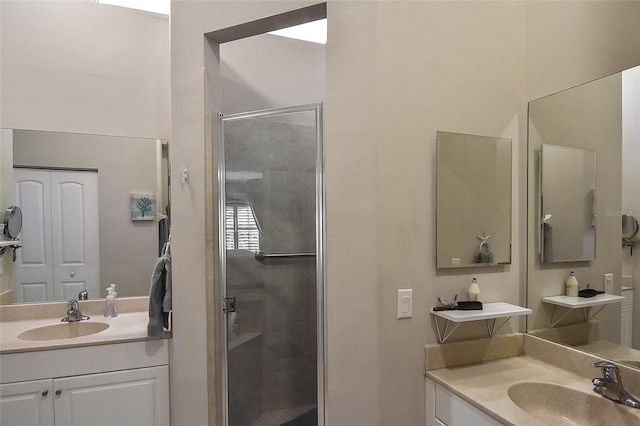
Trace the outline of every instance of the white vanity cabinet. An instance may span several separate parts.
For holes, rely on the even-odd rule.
[[[137,425],[162,426],[170,424],[169,373],[168,340],[158,341],[138,342],[1,355],[0,371],[2,380],[0,387],[0,424],[5,425]]]
[[[168,366],[161,366],[123,371],[55,379],[21,382],[0,385],[0,423],[8,425],[99,425],[128,424],[135,425],[169,425]]]
[[[466,426],[470,425],[479,426],[502,426],[503,424],[439,384],[428,378],[425,379],[426,391],[426,426]]]

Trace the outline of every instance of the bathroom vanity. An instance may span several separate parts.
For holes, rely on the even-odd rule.
[[[169,339],[147,340],[146,335],[148,316],[147,311],[121,312],[118,317],[104,318],[99,312],[102,302],[82,302],[91,319],[73,324],[60,323],[60,317],[29,319],[6,320],[14,314],[4,314],[0,326],[0,424],[56,425],[86,424],[170,425],[169,372]],[[77,334],[90,333],[85,335],[71,336],[61,334],[45,336],[53,330],[60,330],[60,325],[76,326]],[[94,333],[91,324],[108,324],[106,329]],[[67,304],[47,304],[47,309],[54,309],[51,305],[63,307]],[[25,336],[31,340],[23,340]]]
[[[582,425],[617,424],[640,424],[640,409],[634,409],[607,399],[593,392],[592,378],[601,377],[601,371],[590,364],[601,359],[574,349],[533,336],[515,333],[480,340],[438,345],[426,345],[425,352],[426,425],[545,425],[556,424],[563,418]],[[640,373],[628,367],[620,366],[625,388],[637,398],[640,394]]]

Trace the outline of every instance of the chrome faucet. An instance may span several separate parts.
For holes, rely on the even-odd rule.
[[[90,319],[90,317],[86,316],[81,313],[79,309],[79,305],[77,300],[72,299],[67,302],[68,304],[67,317],[61,319],[61,322],[76,322]]]
[[[613,363],[605,361],[592,363],[592,367],[601,368],[603,377],[601,378],[595,378],[591,381],[595,386],[593,390],[606,398],[633,408],[640,408],[640,402],[632,396],[624,389],[620,371],[618,366]]]

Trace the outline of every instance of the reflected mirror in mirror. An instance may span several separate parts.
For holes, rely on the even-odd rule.
[[[596,153],[592,150],[547,144],[543,144],[541,152],[541,182],[540,201],[541,209],[540,232],[540,258],[543,263],[556,262],[589,261],[595,258],[596,216]]]
[[[640,256],[621,243],[623,236],[633,232],[633,226],[621,217],[640,213],[640,170],[637,165],[640,154],[640,128],[637,121],[640,114],[640,66],[529,102],[528,151],[528,212],[527,305],[534,312],[527,319],[527,332],[621,363],[637,367],[640,363]],[[554,263],[540,257],[540,233],[546,218],[554,233],[558,226],[558,208],[576,211],[582,206],[582,212],[571,221],[583,224],[582,247],[594,244],[596,257],[588,261]],[[607,292],[619,297],[616,301],[585,309],[551,305],[542,299],[565,294],[564,285],[570,271],[574,271],[581,289],[588,285],[594,290]],[[559,146],[572,157],[558,160],[559,174],[546,176],[546,169],[540,174],[540,160],[543,168],[548,160],[542,156],[551,150],[554,157]],[[547,191],[556,191],[572,180],[581,182],[574,193],[556,196],[557,207],[550,209]],[[595,175],[575,168],[592,151],[597,158]],[[591,218],[595,218],[595,241],[588,231]],[[591,206],[591,181],[595,181],[595,208]],[[586,300],[606,300],[610,295],[602,294]],[[580,260],[574,255],[565,255],[564,260]],[[572,303],[579,303],[584,298],[574,297]],[[605,277],[610,275],[612,279],[608,285]]]
[[[436,219],[437,225],[436,246],[437,268],[473,267],[511,264],[511,139],[444,132],[437,132],[437,185],[436,202],[437,206]]]
[[[80,291],[87,290],[90,299],[103,298],[109,283],[116,283],[119,297],[148,296],[151,273],[162,244],[168,236],[168,209],[169,203],[167,142],[153,139],[40,131],[3,129],[1,142],[2,152],[0,159],[2,176],[0,207],[19,206],[23,213],[23,228],[19,236],[21,248],[17,249],[14,263],[12,253],[3,254],[3,272],[0,276],[0,297],[3,304],[68,300],[78,298]],[[137,199],[155,200],[156,213],[151,215],[134,214]]]

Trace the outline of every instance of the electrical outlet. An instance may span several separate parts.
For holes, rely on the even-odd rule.
[[[452,258],[452,263],[450,264],[455,265],[460,265],[460,258]]]
[[[609,294],[613,293],[613,274],[611,273],[606,273],[608,274],[604,274],[604,291]]]

